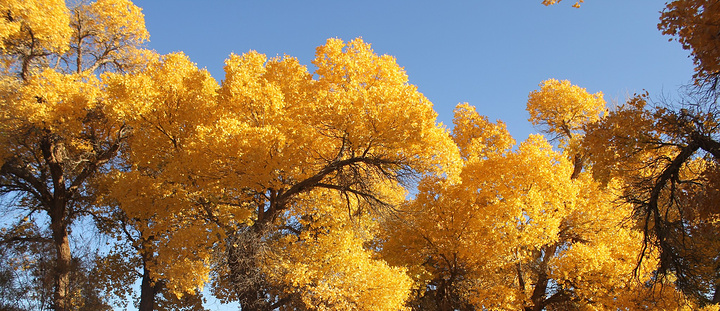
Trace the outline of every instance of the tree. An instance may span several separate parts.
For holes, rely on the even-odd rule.
[[[606,111],[602,93],[590,94],[583,88],[573,85],[567,80],[559,81],[555,79],[549,79],[540,84],[541,89],[530,93],[527,105],[527,109],[531,116],[529,120],[534,126],[540,126],[544,133],[559,141],[560,147],[564,149],[573,162],[574,167],[571,179],[577,178],[583,169],[585,155],[579,150],[578,145],[582,138],[585,125],[597,121]]]
[[[187,178],[187,161],[198,161],[194,159],[182,158],[182,152],[198,128],[215,121],[213,117],[217,84],[207,71],[198,69],[185,55],[178,53],[166,55],[149,63],[143,70],[129,74],[115,73],[106,75],[108,97],[128,124],[134,128],[133,135],[127,139],[127,147],[122,154],[117,169],[104,176],[99,185],[102,190],[96,202],[113,215],[106,228],[120,239],[130,241],[126,258],[133,257],[142,271],[140,310],[154,310],[156,294],[164,293],[177,296],[195,296],[197,290],[207,282],[208,262],[211,256],[211,247],[218,237],[208,237],[208,232],[216,225],[201,221],[206,216],[193,209],[196,196],[192,191],[198,191]],[[184,261],[176,260],[180,254]]]
[[[6,1],[1,5],[3,30],[0,36],[3,63],[0,90],[2,94],[0,114],[0,190],[17,198],[17,206],[23,210],[16,225],[21,226],[35,213],[44,213],[49,223],[49,237],[39,236],[42,232],[34,232],[32,236],[13,236],[11,240],[48,241],[55,249],[52,267],[54,283],[53,306],[56,310],[69,310],[70,270],[72,258],[68,231],[74,220],[92,211],[83,198],[89,181],[115,157],[130,131],[120,120],[114,118],[104,98],[101,72],[116,70],[131,70],[140,65],[148,53],[138,48],[148,37],[140,10],[129,2],[120,0],[102,0],[89,4],[82,4],[69,9],[60,1]]]
[[[407,77],[391,56],[376,56],[367,44],[357,39],[346,44],[339,40],[330,40],[317,50],[315,62],[317,80],[313,80],[293,59],[270,61],[264,67],[265,60],[252,54],[241,57],[231,57],[226,66],[226,78],[219,92],[221,105],[234,109],[233,117],[248,129],[217,142],[234,147],[231,152],[221,151],[225,154],[238,154],[237,149],[251,151],[226,163],[236,168],[247,167],[247,163],[263,163],[262,167],[241,170],[226,183],[244,190],[246,194],[237,198],[250,203],[252,225],[227,236],[249,231],[262,236],[284,225],[280,216],[292,212],[298,195],[325,189],[366,202],[377,209],[388,202],[376,189],[383,184],[393,185],[417,173],[439,171],[452,155],[451,142],[445,132],[435,124],[431,103],[407,83]],[[251,301],[264,291],[242,289],[239,296],[241,301]],[[229,258],[253,257],[253,250],[248,254],[228,244]],[[233,267],[235,260],[229,260],[230,270],[236,280],[244,277],[244,267]],[[265,138],[263,143],[248,145],[242,141],[251,133]],[[363,215],[367,210],[352,211],[352,204],[349,213]]]
[[[659,256],[658,273],[662,276],[669,276],[680,289],[703,304],[720,302],[720,292],[717,281],[716,245],[714,216],[719,212],[711,202],[716,194],[717,160],[720,152],[717,135],[717,114],[711,111],[701,110],[702,106],[687,105],[678,112],[663,106],[648,106],[647,95],[643,94],[635,97],[609,114],[606,118],[588,126],[588,135],[583,143],[595,167],[594,175],[601,181],[619,180],[623,190],[621,198],[632,205],[637,219],[644,233],[644,258],[653,257],[647,253],[656,248]]]
[[[678,0],[669,2],[661,15],[658,28],[664,34],[672,36],[691,52],[695,65],[695,85],[692,93],[674,106],[668,103],[648,105],[648,93],[637,95],[599,121],[587,125],[588,136],[582,143],[583,152],[593,163],[593,175],[602,182],[617,182],[623,190],[620,198],[625,202],[633,205],[635,217],[644,234],[643,248],[641,260],[658,256],[657,281],[670,281],[701,305],[720,303],[720,288],[717,284],[716,250],[713,218],[718,212],[708,200],[715,195],[715,178],[718,155],[717,118],[717,88],[719,61],[717,49],[718,17],[719,4],[711,1]]]
[[[347,43],[334,39],[318,48],[313,76],[292,57],[268,59],[257,52],[229,56],[225,69],[226,75],[219,89],[205,71],[197,71],[182,55],[168,56],[140,74],[113,75],[109,88],[114,104],[128,112],[135,130],[122,157],[129,170],[116,170],[112,196],[132,219],[148,221],[141,237],[155,240],[156,264],[151,270],[153,278],[166,280],[165,286],[178,293],[201,285],[206,282],[212,254],[222,253],[214,275],[215,293],[223,299],[239,301],[245,310],[274,309],[287,304],[301,302],[302,308],[313,308],[314,303],[327,298],[333,301],[327,308],[363,303],[372,306],[372,300],[356,300],[351,292],[308,298],[309,287],[286,286],[294,271],[265,266],[267,258],[300,259],[295,253],[303,251],[286,244],[290,239],[304,239],[305,232],[336,213],[318,213],[319,218],[307,218],[302,212],[304,198],[329,193],[345,204],[327,203],[328,208],[341,209],[353,216],[333,225],[343,230],[326,232],[305,244],[317,260],[333,249],[326,244],[358,234],[345,224],[392,207],[393,198],[405,195],[402,183],[420,174],[439,173],[451,165],[456,152],[446,131],[436,125],[431,103],[418,92],[392,57],[375,55],[369,45],[358,39]],[[403,279],[399,269],[382,268],[382,262],[371,259],[373,251],[363,247],[365,239],[351,239],[347,253],[360,269],[378,268]],[[313,284],[329,282],[334,275],[317,273]],[[175,259],[178,253],[189,260],[178,263]],[[301,225],[297,222],[304,217],[312,221]],[[394,302],[396,309],[403,299],[389,299]],[[277,275],[278,271],[286,271],[282,279]]]
[[[541,89],[530,94],[528,104],[533,123],[546,125],[545,131],[558,137],[565,149],[563,153],[555,152],[542,136],[532,136],[513,150],[514,142],[501,122],[493,124],[467,104],[459,105],[455,111],[453,135],[465,163],[458,177],[427,177],[421,182],[417,196],[403,205],[404,216],[385,223],[386,237],[382,252],[392,265],[407,266],[416,283],[412,308],[419,310],[459,310],[504,309],[543,310],[592,308],[607,309],[652,309],[659,306],[681,308],[680,295],[670,284],[663,292],[652,292],[642,283],[652,279],[654,266],[647,262],[632,275],[642,244],[641,232],[626,220],[631,211],[631,204],[618,204],[614,201],[617,188],[610,184],[605,187],[599,183],[574,160],[586,156],[577,145],[583,133],[583,125],[598,119],[605,109],[601,94],[591,95],[566,81],[549,80],[541,84]]]
[[[49,243],[41,243],[26,241],[15,241],[11,243],[4,243],[0,254],[0,258],[2,289],[0,296],[0,310],[53,310],[54,276],[54,247]],[[68,295],[69,307],[74,310],[112,310],[111,300],[106,296],[101,287],[97,286],[96,281],[102,278],[95,260],[96,256],[96,248],[85,245],[73,248],[73,256],[69,270],[69,282]],[[37,232],[37,228],[33,228],[29,231]],[[15,232],[8,236],[18,236]]]

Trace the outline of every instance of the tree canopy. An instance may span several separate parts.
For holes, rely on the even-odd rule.
[[[657,26],[691,51],[696,66],[695,91],[678,103],[653,102],[649,94],[637,94],[618,106],[609,108],[600,92],[593,94],[567,80],[547,79],[528,95],[529,121],[541,132],[517,143],[501,120],[493,122],[468,103],[457,104],[451,130],[439,123],[432,104],[417,88],[392,56],[376,54],[364,40],[328,39],[316,52],[310,68],[292,56],[270,57],[254,51],[228,56],[221,83],[181,52],[159,55],[143,46],[149,37],[140,8],[126,0],[100,0],[68,6],[62,1],[26,1],[0,3],[0,189],[4,219],[0,231],[0,309],[110,310],[130,299],[141,310],[202,310],[204,288],[222,302],[237,302],[243,310],[697,310],[717,310],[720,303],[718,218],[720,142],[718,132],[715,80],[720,62],[714,54],[716,4],[687,0],[669,2]],[[85,234],[102,246],[80,245],[72,240]]]

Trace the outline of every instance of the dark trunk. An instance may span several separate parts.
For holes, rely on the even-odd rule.
[[[147,268],[145,262],[143,265],[143,273],[141,285],[141,291],[140,298],[139,311],[153,311],[155,306],[155,300],[156,296],[160,289],[161,285],[159,282],[155,282],[150,275],[150,272]]]
[[[572,171],[571,179],[575,180],[579,176],[582,171],[584,164],[585,160],[583,156],[579,153],[574,156],[573,163],[573,173]]]
[[[542,311],[545,307],[545,296],[547,288],[548,282],[548,278],[546,273],[543,271],[539,273],[538,280],[532,295],[531,299],[533,303],[532,311]]]
[[[54,288],[53,303],[55,311],[65,311],[69,310],[68,292],[70,275],[71,257],[71,253],[67,229],[67,225],[64,218],[65,203],[61,201],[56,203],[51,212],[51,223],[53,242],[56,251],[56,255],[54,271]]]
[[[451,295],[451,290],[445,280],[440,280],[437,290],[436,297],[438,298],[437,303],[437,307],[439,311],[452,311],[456,308],[454,307]]]
[[[548,276],[548,270],[547,265],[557,249],[557,245],[544,246],[540,255],[542,256],[537,269],[538,278],[534,288],[531,298],[533,306],[530,308],[525,306],[525,310],[540,311],[545,309],[548,304],[548,300],[546,296],[549,279]]]
[[[63,160],[65,151],[64,144],[60,141],[48,135],[41,141],[41,148],[43,156],[48,166],[52,183],[52,196],[48,201],[44,202],[50,217],[50,224],[53,242],[56,252],[54,272],[54,289],[53,302],[55,311],[66,311],[70,309],[68,294],[70,274],[71,256],[68,234],[69,221],[67,216],[68,210],[69,195],[66,188],[66,183]]]
[[[715,291],[711,302],[712,304],[716,304],[720,303],[720,284],[717,284],[715,287]]]

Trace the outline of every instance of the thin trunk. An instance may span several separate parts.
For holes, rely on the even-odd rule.
[[[715,291],[711,302],[712,304],[716,304],[720,303],[720,284],[716,284],[715,289]]]
[[[525,291],[525,283],[522,272],[522,267],[520,262],[518,262],[516,266],[518,276],[519,288],[524,294]]]

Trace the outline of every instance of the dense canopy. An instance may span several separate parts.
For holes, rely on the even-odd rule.
[[[716,81],[720,60],[714,53],[720,6],[699,1],[670,1],[657,26],[691,51],[696,67],[695,84],[679,103],[654,102],[648,93],[632,96],[623,104],[608,106],[601,92],[593,94],[567,80],[547,79],[528,95],[529,121],[542,132],[517,143],[501,119],[493,122],[469,103],[457,104],[451,130],[438,122],[432,103],[411,82],[393,56],[376,54],[364,40],[327,39],[307,66],[292,56],[270,57],[254,51],[227,56],[222,79],[218,79],[180,52],[160,55],[144,47],[149,37],[140,8],[127,0],[83,2],[8,0],[0,5],[0,206],[6,218],[0,225],[0,310],[111,310],[132,304],[141,310],[200,310],[208,294],[221,301],[239,303],[241,310],[718,310],[720,303],[718,218],[720,145]],[[91,242],[76,246],[79,236]]]

